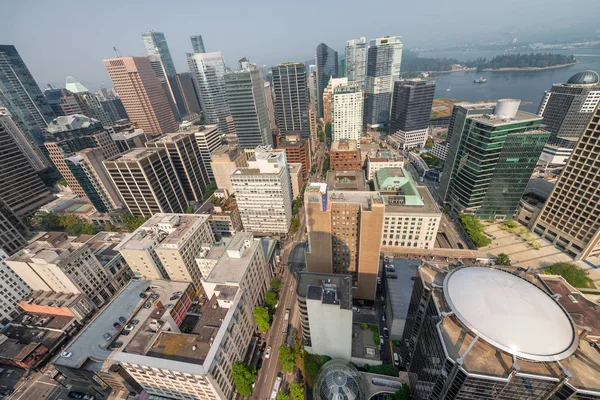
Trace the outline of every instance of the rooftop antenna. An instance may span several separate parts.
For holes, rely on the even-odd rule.
[[[120,58],[121,57],[121,53],[120,52],[117,48],[113,46],[113,50],[118,58]]]

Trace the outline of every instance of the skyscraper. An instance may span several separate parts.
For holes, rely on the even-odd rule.
[[[6,107],[17,125],[34,143],[38,147],[43,147],[41,136],[48,123],[53,119],[54,115],[39,87],[14,46],[10,45],[0,45],[0,106]],[[47,161],[44,167],[48,166]]]
[[[325,44],[322,43],[317,46],[315,54],[316,70],[316,76],[318,112],[321,118],[323,115],[323,110],[322,97],[326,86],[328,85],[330,78],[338,78],[338,53],[334,50]]]
[[[184,73],[178,73],[176,76],[176,83],[179,88],[179,93],[181,93],[181,97],[185,108],[185,113],[181,114],[184,116],[195,113],[200,115],[201,111],[200,104],[198,98],[191,75],[188,71]],[[180,114],[182,113],[182,109],[180,107]],[[179,105],[179,101],[177,104]]]
[[[163,62],[167,76],[175,75],[176,71],[168,46],[164,33],[160,32],[148,31],[141,34],[146,49],[147,55],[159,55]]]
[[[149,55],[148,58],[151,64],[152,68],[162,87],[165,93],[170,106],[173,113],[177,121],[181,121],[181,117],[178,108],[176,104],[177,101],[175,92],[173,89],[178,90],[177,86],[171,87],[171,81],[175,79],[175,75],[171,75],[171,80],[168,79],[163,61],[158,55]]]
[[[22,149],[23,146],[34,146],[25,139],[23,134],[12,120],[10,115],[4,108],[0,108],[0,199],[18,216],[28,213],[51,201],[53,197],[36,173],[26,154]],[[11,213],[7,212],[4,218],[12,219]],[[11,249],[4,248],[6,252],[10,253]]]
[[[100,200],[107,211],[112,211],[118,209],[123,208],[123,202],[113,182],[104,167],[103,162],[106,158],[104,154],[103,149],[98,147],[81,150],[76,153],[76,161]]]
[[[36,171],[40,171],[46,168],[48,161],[47,159],[33,142],[30,137],[25,134],[16,124],[12,118],[12,116],[6,108],[0,106],[0,118],[4,127],[12,137],[16,144],[23,153],[31,165]]]
[[[449,180],[445,194],[445,202],[457,213],[469,213],[480,219],[495,218],[512,218],[550,133],[542,129],[542,120],[539,116],[517,110],[521,100],[504,99],[497,102],[493,114],[475,115],[466,118],[462,132],[456,132],[456,125],[452,134],[452,142],[458,141],[457,153],[449,154],[446,163]]]
[[[394,86],[391,116],[391,134],[400,142],[403,149],[407,149],[419,146],[424,146],[427,136],[431,111],[435,92],[435,84],[424,81],[395,81]]]
[[[189,68],[196,90],[199,95],[203,113],[208,124],[217,124],[221,133],[228,132],[226,118],[230,113],[224,86],[225,64],[221,52],[212,52],[210,53],[205,53],[187,54],[187,60]]]
[[[276,129],[277,127],[275,120],[273,97],[272,85],[268,82],[264,82],[265,98],[267,106],[267,110],[271,129]]]
[[[366,83],[366,89],[368,96],[365,106],[366,111],[365,116],[367,125],[373,127],[389,124],[392,99],[392,94],[394,87],[394,82],[400,79],[400,70],[403,45],[399,37],[395,36],[388,36],[370,40],[367,56]]]
[[[551,134],[547,144],[539,160],[549,164],[565,164],[579,137],[583,132],[600,100],[600,80],[598,74],[593,71],[585,71],[573,75],[566,83],[554,84],[550,90],[546,91],[538,109],[538,113],[543,119],[543,123]]]
[[[106,169],[116,187],[132,215],[136,217],[140,216],[147,217],[159,212],[176,213],[184,213],[187,207],[185,195],[166,148],[154,148],[152,149],[134,149],[121,155],[108,159],[103,162]]]
[[[3,250],[0,243],[0,301],[2,302],[2,306],[0,309],[0,326],[4,326],[7,321],[11,321],[15,317],[19,315],[20,311],[17,305],[18,302],[31,293],[31,289],[4,261],[9,255]],[[2,218],[1,213],[0,215],[0,221]]]
[[[330,78],[329,82],[325,89],[323,93],[323,122],[326,124],[332,122],[332,111],[333,93],[334,89],[340,86],[348,86],[348,79],[344,77],[342,78]]]
[[[346,42],[345,63],[347,77],[349,82],[353,82],[359,85],[360,88],[364,90],[365,84],[366,68],[367,44],[365,36],[357,39],[353,39]]]
[[[600,178],[598,156],[600,152],[600,107],[597,106],[587,126],[581,134],[548,199],[533,226],[533,230],[565,250],[565,252],[577,259],[582,259],[600,255],[600,214],[597,207],[600,202]]]
[[[206,53],[205,49],[202,36],[200,35],[195,35],[190,37],[194,53]]]
[[[206,126],[193,126],[185,130],[186,132],[190,132],[195,135],[196,141],[202,157],[203,163],[203,171],[206,182],[214,182],[214,176],[210,163],[212,154],[223,145],[222,142],[222,137],[217,126],[215,125],[208,125]]]
[[[251,69],[228,73],[224,77],[227,100],[237,136],[240,149],[252,149],[262,145],[272,145],[272,139],[271,130],[265,94],[264,82],[260,70],[256,69]]]
[[[135,123],[147,134],[156,135],[178,131],[178,125],[164,90],[153,69],[148,57],[121,57],[104,60],[105,66],[117,92],[126,110],[131,122]]]
[[[305,65],[301,63],[284,63],[272,68],[274,97],[275,119],[281,134],[289,132],[300,132],[303,139],[310,136],[308,117],[306,75]]]
[[[27,245],[27,241],[29,234],[27,227],[24,224],[15,214],[8,205],[7,203],[0,198],[0,249],[3,249],[8,255],[12,255]]]
[[[337,141],[343,139],[352,139],[359,142],[362,136],[363,118],[363,102],[364,98],[362,89],[356,84],[350,85],[341,85],[333,89],[332,106],[332,140]]]

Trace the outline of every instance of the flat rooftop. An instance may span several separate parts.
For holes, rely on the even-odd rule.
[[[301,171],[302,167],[302,164],[300,163],[289,163],[288,166],[291,174],[297,174]]]
[[[540,121],[542,118],[535,114],[530,113],[518,110],[514,117],[510,118],[502,118],[492,114],[475,115],[469,116],[472,119],[487,125],[497,127],[495,126],[499,126],[517,123],[523,122],[536,121]]]
[[[187,137],[192,133],[190,132],[174,132],[172,133],[167,133],[158,137],[159,138],[157,138],[147,142],[149,143],[173,143],[178,141]]]
[[[367,211],[371,209],[371,204],[383,204],[382,198],[378,192],[358,191],[328,191],[328,199],[327,208],[331,209],[332,203],[342,203],[357,204],[361,205],[363,211]]]
[[[332,142],[330,151],[356,151],[358,147],[357,146],[357,141],[352,139],[340,139],[342,140],[334,141]]]
[[[438,206],[433,199],[427,187],[423,186],[416,186],[417,192],[424,205],[417,205],[407,204],[406,200],[403,195],[382,195],[383,200],[386,207],[386,212],[395,213],[400,213],[404,212],[413,213],[442,214]]]
[[[304,298],[316,300],[320,300],[326,304],[339,304],[340,308],[349,310],[352,306],[352,280],[350,275],[330,274],[299,272],[296,291],[297,295]],[[334,285],[336,293],[333,294]]]
[[[256,251],[263,251],[260,240],[254,238],[252,232],[240,232],[224,241],[224,246],[215,246],[215,252],[210,252],[206,258],[217,259],[217,262],[209,274],[204,280],[213,283],[231,283],[238,284],[246,272],[248,266]]]
[[[397,276],[397,279],[390,279],[386,273],[386,286],[388,290],[388,297],[392,311],[392,317],[404,320],[407,316],[414,283],[412,279],[416,276],[420,261],[403,259],[394,259],[391,264],[395,267],[395,272],[391,273]]]
[[[337,171],[330,170],[327,174],[327,185],[332,190],[344,190],[367,191],[369,190],[365,177],[365,174],[363,170],[353,170],[347,171],[335,170]]]
[[[126,152],[112,157],[107,159],[107,161],[117,161],[121,162],[134,161],[136,162],[160,151],[160,148],[135,148]]]

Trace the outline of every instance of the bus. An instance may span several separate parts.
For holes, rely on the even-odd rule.
[[[277,396],[281,385],[282,378],[281,373],[279,373],[276,379],[270,396],[270,400],[277,400]]]
[[[287,308],[285,314],[284,319],[283,330],[283,334],[287,336],[288,330],[290,310],[291,309]]]

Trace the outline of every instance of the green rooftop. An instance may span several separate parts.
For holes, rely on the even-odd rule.
[[[374,177],[374,184],[375,190],[383,194],[394,194],[403,197],[403,204],[407,206],[423,206],[424,203],[410,174],[403,168],[385,168],[375,172]]]

